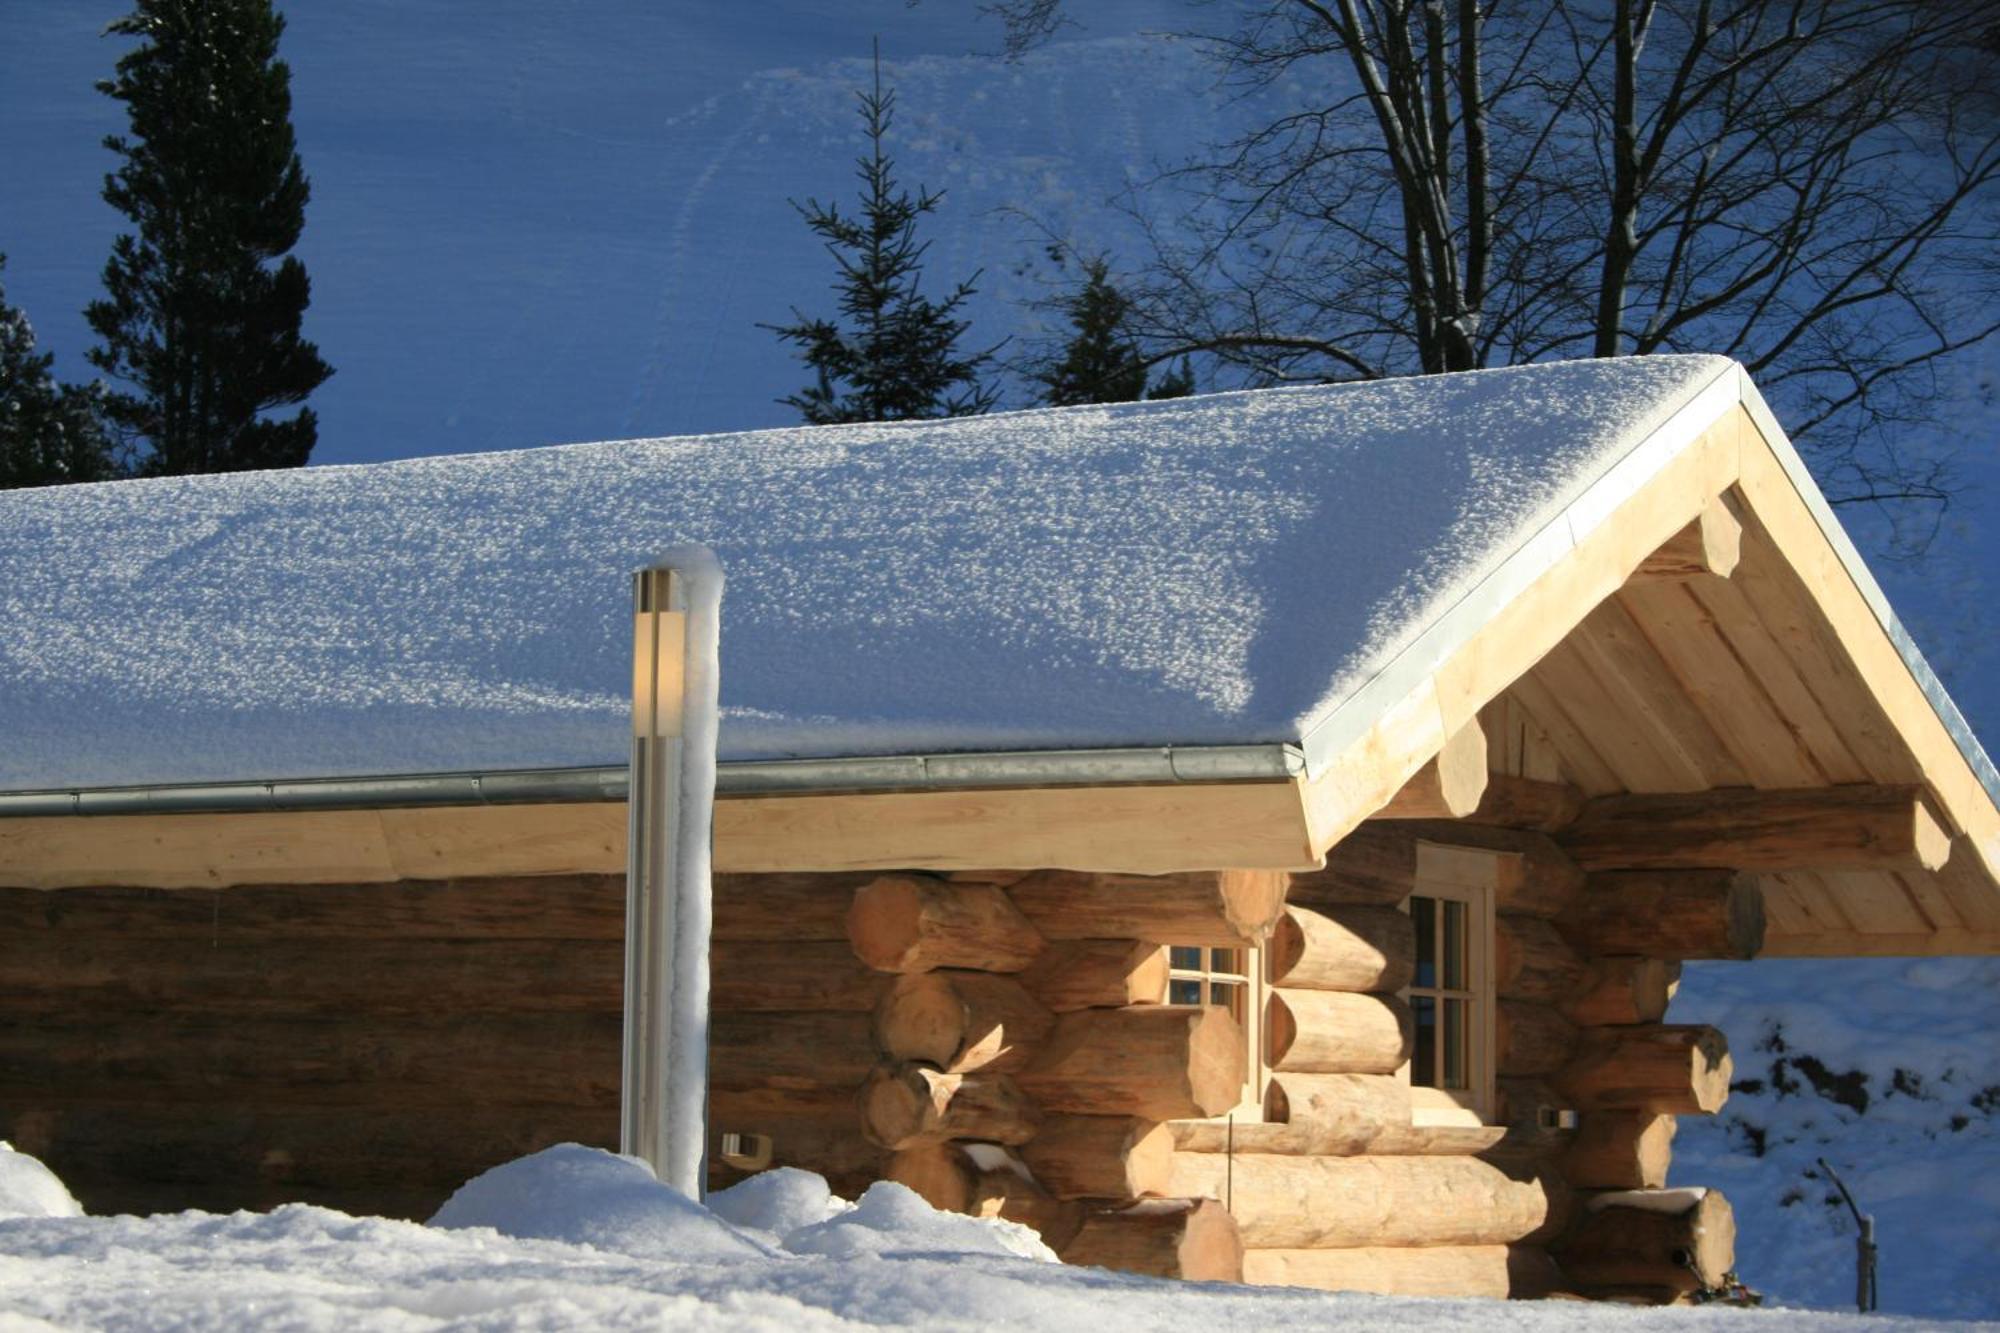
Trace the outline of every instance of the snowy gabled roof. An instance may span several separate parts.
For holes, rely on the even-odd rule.
[[[1586,361],[1465,374],[912,424],[791,429],[0,493],[0,790],[620,764],[627,754],[631,571],[678,541],[711,544],[724,562],[723,760],[1037,749],[1301,742],[1452,606],[1733,363],[1693,356]]]

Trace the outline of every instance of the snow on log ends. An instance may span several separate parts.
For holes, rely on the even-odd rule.
[[[0,586],[8,589],[0,789],[622,763],[626,757],[630,573],[674,542],[706,543],[730,573],[722,647],[722,760],[966,750],[1291,741],[1729,363],[1695,355],[1563,363],[1463,374],[954,420],[596,444],[334,467],[0,493]]]

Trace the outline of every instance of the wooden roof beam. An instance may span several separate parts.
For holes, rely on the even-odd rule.
[[[1567,827],[1579,817],[1586,799],[1580,790],[1570,784],[1496,773],[1490,775],[1485,791],[1476,809],[1462,818],[1477,824],[1533,830],[1552,833]]]
[[[1470,816],[1479,808],[1489,782],[1487,737],[1476,719],[1449,736],[1440,751],[1403,785],[1387,804],[1369,817],[1384,819],[1452,819]]]
[[[1723,495],[1709,501],[1699,516],[1648,556],[1631,575],[1631,582],[1656,582],[1679,581],[1706,575],[1728,578],[1739,561],[1743,527]]]
[[[1571,857],[1588,869],[1889,870],[1937,871],[1950,857],[1951,840],[1921,786],[1852,785],[1772,792],[1733,788],[1683,794],[1606,796],[1591,802],[1559,839]]]

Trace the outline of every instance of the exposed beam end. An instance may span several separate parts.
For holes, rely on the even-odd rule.
[[[1487,739],[1483,728],[1474,720],[1449,737],[1440,751],[1406,782],[1388,804],[1373,813],[1370,818],[1401,819],[1455,819],[1472,815],[1479,807],[1489,783]]]
[[[1612,796],[1593,800],[1560,839],[1573,858],[1587,869],[1733,869],[1764,872],[1799,870],[1938,870],[1951,854],[1951,840],[1922,787],[1856,784],[1824,788],[1771,791],[1731,788],[1684,794]]]
[[[1660,547],[1640,565],[1631,577],[1634,582],[1680,581],[1705,575],[1728,578],[1740,559],[1742,525],[1720,496],[1710,501],[1698,517]]]

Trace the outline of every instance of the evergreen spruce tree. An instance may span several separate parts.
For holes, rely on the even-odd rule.
[[[1178,367],[1161,375],[1146,394],[1147,399],[1158,400],[1189,396],[1195,392],[1195,382],[1190,360],[1184,356]]]
[[[895,94],[882,88],[878,52],[873,91],[857,95],[869,149],[856,163],[861,187],[859,211],[851,215],[812,199],[795,207],[838,264],[838,318],[808,318],[795,307],[790,325],[765,325],[793,346],[816,378],[810,386],[782,399],[812,424],[933,418],[984,413],[992,407],[998,392],[980,381],[995,349],[969,353],[958,346],[970,323],[959,316],[979,274],[956,285],[941,302],[921,294],[922,259],[929,243],[916,240],[917,220],[936,210],[943,196],[920,187],[914,197],[897,186],[883,143],[892,121]]]
[[[1059,355],[1027,373],[1043,388],[1043,401],[1052,407],[1092,403],[1114,403],[1185,396],[1194,390],[1191,364],[1184,357],[1178,370],[1165,373],[1149,391],[1147,364],[1127,327],[1132,305],[1110,280],[1108,260],[1101,256],[1084,262],[1084,284],[1059,303],[1074,330]]]
[[[1085,282],[1060,304],[1074,330],[1060,356],[1030,374],[1043,388],[1043,401],[1052,406],[1135,401],[1145,396],[1147,368],[1135,341],[1124,330],[1130,304],[1109,280],[1107,259],[1100,257],[1085,261]]]
[[[291,251],[300,237],[309,193],[290,122],[289,68],[275,56],[284,25],[267,0],[135,0],[134,12],[114,22],[108,31],[141,39],[99,90],[126,104],[132,136],[104,140],[124,163],[105,180],[104,196],[137,230],[117,237],[102,276],[107,295],[85,311],[101,343],[90,351],[92,363],[133,389],[106,395],[107,415],[135,446],[143,443],[142,472],[176,474],[302,465],[316,442],[316,416],[309,407],[282,418],[274,410],[302,403],[332,372],[299,329],[310,298],[307,272]]]
[[[8,303],[0,285],[0,489],[102,480],[116,475],[92,390],[58,383],[51,373],[53,354],[38,352],[33,330],[24,312]],[[5,256],[0,254],[0,270],[4,270]]]

